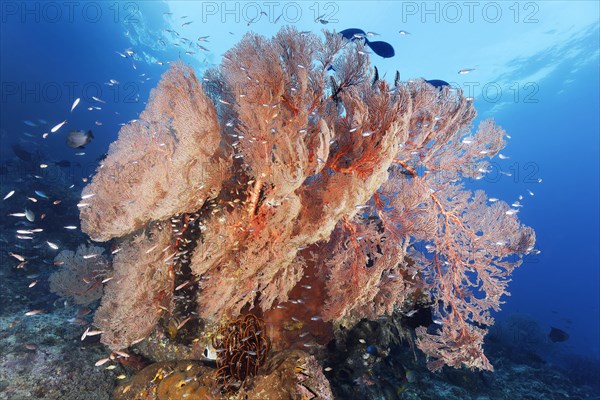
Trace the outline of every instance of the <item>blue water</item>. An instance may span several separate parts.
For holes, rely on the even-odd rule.
[[[476,12],[470,22],[465,11],[457,21],[451,9],[436,11],[435,3],[427,3],[434,11],[427,13],[402,6],[421,7],[423,3],[393,2],[297,3],[301,16],[286,15],[275,24],[264,16],[248,24],[255,10],[230,2],[230,14],[220,9],[225,3],[155,2],[77,3],[71,19],[67,3],[3,2],[0,27],[1,133],[0,162],[5,163],[14,158],[10,144],[20,143],[31,152],[40,152],[46,160],[68,160],[82,164],[70,168],[70,181],[80,187],[117,135],[120,125],[138,116],[169,62],[181,59],[201,71],[220,62],[221,55],[249,30],[272,36],[287,21],[302,30],[361,28],[374,31],[395,47],[396,56],[386,60],[373,55],[372,62],[389,81],[398,69],[403,80],[414,78],[444,79],[472,94],[481,119],[493,116],[512,138],[503,152],[511,158],[494,162],[493,168],[512,174],[490,176],[468,185],[511,203],[523,195],[520,221],[536,230],[539,255],[529,256],[514,274],[509,289],[511,293],[496,318],[504,321],[514,314],[528,314],[546,333],[552,325],[569,333],[569,341],[551,344],[552,358],[558,354],[581,354],[600,360],[600,202],[599,59],[598,4],[594,2],[557,2],[519,3],[520,14],[517,18],[508,3],[500,3],[503,17],[492,23]],[[187,48],[174,46],[176,39],[164,29],[174,29],[195,42],[198,36],[210,35],[207,54],[194,48],[195,55],[185,55]],[[74,150],[65,146],[66,131],[74,129],[93,130],[95,139],[85,150]],[[41,135],[66,118],[68,122],[64,128],[42,140]],[[17,171],[24,185],[35,186],[25,172]],[[314,14],[327,15],[328,24],[314,22]],[[13,189],[2,175],[2,195]],[[75,97],[83,99],[73,114],[69,111]],[[477,68],[470,75],[457,75],[460,68]],[[128,48],[135,51],[134,58],[118,56]],[[25,119],[36,123],[36,128],[24,124]],[[118,85],[107,86],[110,79],[118,80]],[[412,34],[399,36],[400,28]],[[105,103],[94,102],[92,96],[102,99]],[[194,20],[192,24],[182,27],[182,22]],[[494,99],[498,87],[503,93]],[[102,110],[86,110],[95,105]],[[480,90],[487,84],[488,93]]]

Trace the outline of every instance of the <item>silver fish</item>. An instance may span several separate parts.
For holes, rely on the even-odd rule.
[[[75,99],[73,103],[70,111],[73,112],[74,109],[76,108],[80,101],[80,98],[76,98],[78,99]]]
[[[55,133],[57,131],[66,123],[67,123],[67,120],[64,120],[64,121],[56,125],[51,129],[51,133]]]

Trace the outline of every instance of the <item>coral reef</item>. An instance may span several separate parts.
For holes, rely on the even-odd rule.
[[[113,261],[114,273],[113,279],[108,284],[100,307],[96,312],[94,319],[95,325],[103,331],[102,341],[114,350],[128,347],[149,335],[156,325],[162,314],[170,305],[172,301],[173,287],[172,271],[162,263],[166,250],[170,249],[171,231],[170,226],[163,227],[157,226],[147,232],[141,232],[138,236],[123,244],[122,250],[115,257]]]
[[[29,317],[22,317],[25,311],[21,309],[16,318],[11,314],[0,314],[0,400],[38,399],[84,400],[88,399],[109,400],[116,383],[115,377],[123,373],[121,366],[111,370],[95,367],[91,359],[104,357],[105,349],[99,342],[80,342],[81,326],[65,323],[77,310],[72,307],[67,307]],[[12,292],[12,297],[21,290],[21,281],[10,281],[12,289],[4,290]]]
[[[318,363],[314,357],[300,351],[287,351],[276,354],[265,371],[253,378],[251,383],[243,386],[236,395],[222,395],[214,379],[215,370],[196,361],[165,362],[153,364],[134,376],[131,380],[122,383],[114,391],[113,396],[114,400],[140,400],[201,399],[221,399],[232,398],[254,400],[298,400],[310,398],[327,399],[334,399],[327,380],[324,376]]]
[[[105,279],[111,268],[108,259],[103,255],[104,249],[97,246],[81,244],[75,252],[68,250],[61,251],[55,258],[54,265],[60,266],[60,269],[54,272],[49,278],[50,290],[55,293],[63,297],[72,299],[76,304],[83,305],[87,305],[101,298],[103,291],[103,286],[102,281]]]
[[[534,231],[519,224],[515,211],[502,201],[488,205],[485,193],[464,190],[462,179],[483,177],[490,161],[504,145],[505,132],[491,121],[483,121],[474,133],[469,130],[476,113],[471,101],[451,87],[437,88],[421,80],[388,84],[371,71],[368,57],[360,43],[351,43],[336,33],[324,32],[324,38],[285,27],[272,40],[250,33],[224,55],[222,65],[204,74],[202,85],[192,69],[176,63],[164,74],[140,119],[125,126],[83,194],[91,196],[81,208],[82,229],[94,240],[116,239],[122,251],[113,259],[114,279],[109,281],[94,323],[103,331],[101,341],[115,350],[133,345],[161,328],[169,339],[186,346],[221,321],[252,312],[257,315],[303,303],[320,311],[304,321],[289,313],[271,313],[269,325],[295,328],[278,318],[294,318],[295,327],[316,322],[350,328],[362,318],[374,319],[398,311],[408,313],[424,304],[432,305],[436,330],[417,329],[417,345],[429,358],[432,371],[445,366],[493,369],[482,350],[483,337],[493,321],[489,311],[498,309],[511,273],[534,247]],[[272,335],[283,341],[288,335]]]

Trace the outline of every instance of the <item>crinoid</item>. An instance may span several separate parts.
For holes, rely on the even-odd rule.
[[[237,391],[249,376],[255,376],[261,366],[265,364],[271,345],[270,339],[266,336],[264,327],[265,325],[263,320],[252,314],[248,314],[233,321],[221,325],[213,338],[213,346],[217,353],[217,381],[223,393],[231,393]]]

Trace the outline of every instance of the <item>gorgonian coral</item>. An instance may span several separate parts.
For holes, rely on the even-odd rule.
[[[471,102],[458,89],[436,88],[422,80],[393,83],[375,79],[362,44],[348,42],[338,34],[325,32],[323,39],[285,27],[272,40],[250,33],[223,56],[223,63],[199,80],[191,69],[176,63],[163,76],[140,119],[125,126],[83,195],[95,194],[81,210],[82,228],[95,240],[119,239],[124,250],[113,260],[115,271],[95,321],[104,330],[102,341],[115,349],[124,348],[148,335],[161,317],[167,318],[195,307],[196,313],[175,316],[178,322],[190,318],[216,322],[225,316],[234,319],[245,308],[268,310],[275,304],[299,304],[318,301],[323,305],[321,314],[311,318],[350,326],[362,317],[375,318],[397,309],[411,310],[417,297],[429,296],[442,329],[433,333],[418,329],[419,345],[433,360],[431,369],[447,364],[492,369],[480,348],[486,329],[493,321],[489,310],[498,308],[510,274],[534,245],[534,231],[519,224],[514,213],[502,201],[487,206],[484,192],[469,193],[461,185],[462,178],[479,177],[504,144],[504,131],[490,121],[483,122],[474,134],[469,130],[476,113]],[[289,293],[300,284],[313,292],[301,298],[289,299]],[[418,251],[414,243],[424,243],[427,251]],[[314,273],[304,274],[309,265]]]

